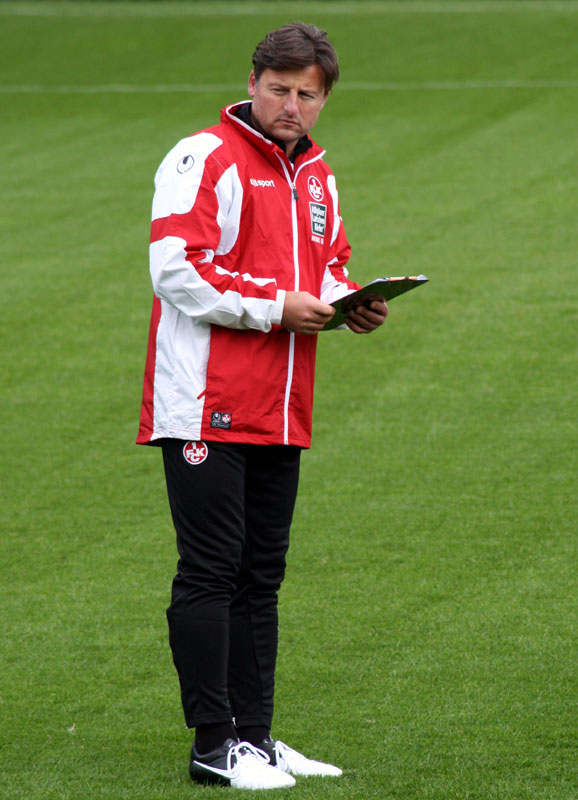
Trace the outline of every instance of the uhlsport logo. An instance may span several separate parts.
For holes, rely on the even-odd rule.
[[[198,465],[205,461],[208,455],[208,446],[202,441],[189,441],[184,445],[183,452],[183,456],[188,463],[192,465]]]
[[[308,189],[310,194],[314,201],[319,202],[323,201],[324,194],[323,187],[319,179],[315,176],[311,175],[308,180]]]
[[[182,174],[189,171],[194,165],[195,161],[193,155],[185,155],[179,162],[177,166],[177,171]]]
[[[250,178],[250,184],[255,187],[265,188],[274,187],[276,186],[273,180],[269,180],[261,179]]]

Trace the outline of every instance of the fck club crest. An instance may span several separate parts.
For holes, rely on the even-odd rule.
[[[323,187],[319,179],[312,175],[308,179],[308,190],[310,195],[314,201],[319,202],[323,201],[324,194]]]
[[[188,463],[192,465],[198,465],[205,461],[208,455],[208,447],[203,441],[189,441],[184,445],[183,452],[183,456]]]

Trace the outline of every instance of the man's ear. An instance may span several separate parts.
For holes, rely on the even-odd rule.
[[[248,83],[248,93],[251,98],[254,97],[255,93],[256,80],[254,70],[252,70],[249,76]]]
[[[327,93],[326,93],[321,105],[321,108],[325,108],[324,107],[328,100],[331,93],[329,90]]]

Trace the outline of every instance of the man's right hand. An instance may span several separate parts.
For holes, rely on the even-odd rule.
[[[323,302],[308,292],[298,292],[286,291],[281,325],[288,330],[303,334],[314,334],[321,330],[328,321],[333,317],[335,310],[332,306]]]

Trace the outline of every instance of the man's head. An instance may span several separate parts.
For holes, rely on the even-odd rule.
[[[282,142],[288,155],[291,155],[297,141],[313,127],[339,74],[336,54],[324,31],[312,26],[297,22],[271,32],[258,46],[253,57],[254,70],[250,73],[248,91],[253,101],[252,112],[255,122],[267,136]]]
[[[252,60],[255,77],[258,81],[265,69],[277,71],[298,71],[313,65],[317,65],[322,69],[325,93],[328,94],[339,77],[338,59],[335,50],[327,38],[326,32],[315,26],[299,22],[293,22],[279,29],[269,32],[256,48]]]

